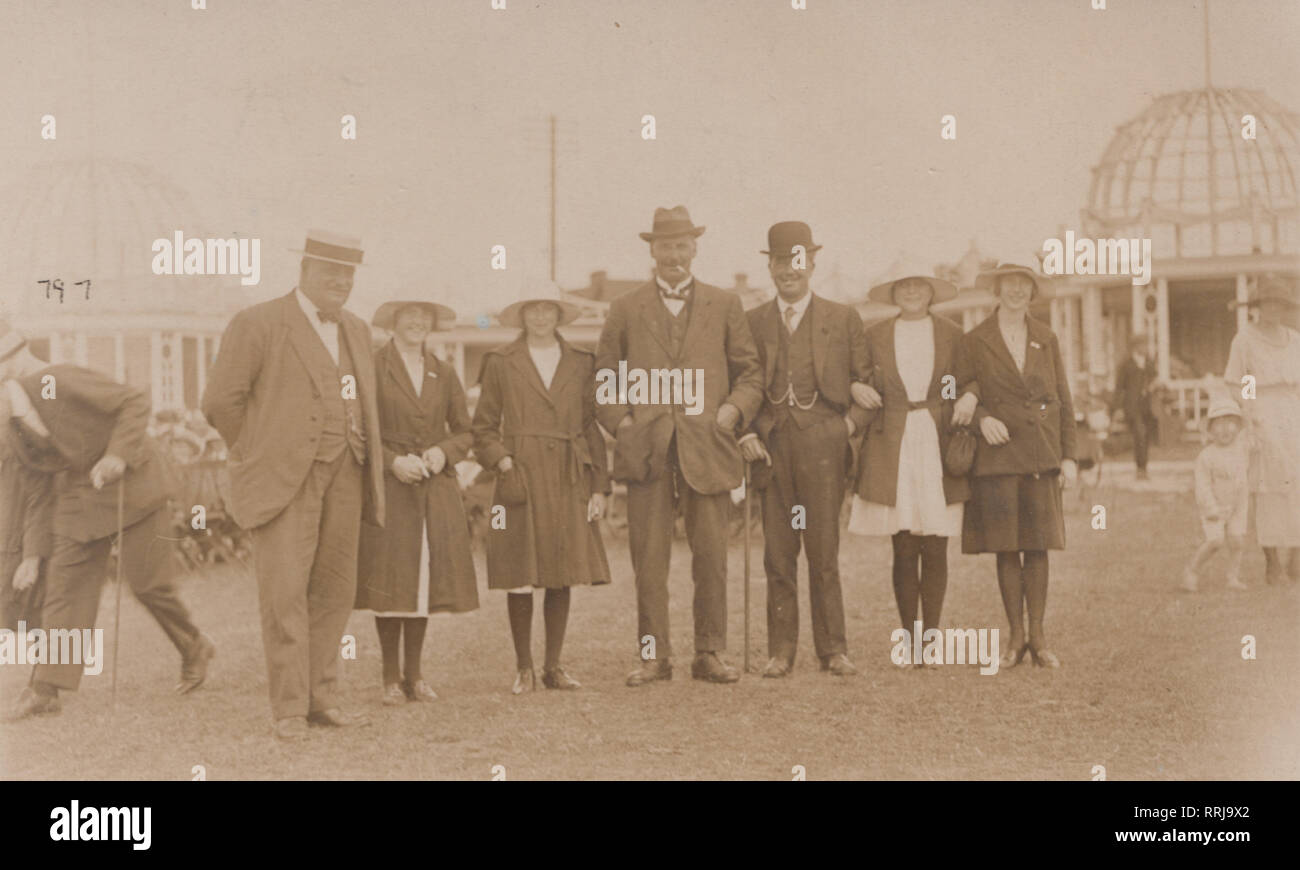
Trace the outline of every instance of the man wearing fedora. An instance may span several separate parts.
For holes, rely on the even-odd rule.
[[[720,658],[726,639],[726,557],[731,491],[743,481],[743,464],[736,438],[738,429],[747,425],[762,403],[761,364],[738,296],[696,280],[690,271],[698,237],[705,229],[693,224],[685,207],[656,209],[652,231],[639,234],[650,244],[655,278],[611,304],[597,349],[596,370],[617,371],[621,361],[631,370],[703,373],[701,414],[688,415],[683,404],[628,403],[625,396],[596,408],[600,424],[616,438],[613,478],[627,482],[629,541],[637,588],[640,665],[627,679],[629,687],[672,678],[668,610],[668,579],[676,507],[682,509],[693,557],[695,653],[691,677],[727,684],[739,680],[739,672]]]
[[[202,402],[202,410],[229,447],[230,511],[236,522],[252,533],[274,732],[282,740],[305,738],[308,723],[336,727],[369,724],[365,717],[340,711],[336,692],[339,644],[355,600],[361,516],[383,526],[385,502],[383,457],[369,326],[344,308],[363,255],[359,240],[313,230],[305,242],[298,285],[288,294],[237,313],[226,330]]]
[[[91,629],[95,625],[110,552],[120,530],[119,555],[123,577],[181,654],[181,675],[175,691],[189,693],[203,682],[216,647],[198,629],[177,592],[171,547],[155,545],[170,536],[170,516],[166,506],[171,484],[156,445],[146,432],[150,409],[149,400],[139,391],[87,368],[65,364],[51,365],[33,355],[24,338],[0,320],[0,437],[5,440],[5,452],[32,473],[50,476],[51,504],[46,508],[51,542],[40,626],[48,632]],[[59,690],[77,690],[84,668],[83,662],[38,663],[10,715],[11,720],[60,711]],[[13,578],[16,591],[36,580],[34,570]]]
[[[769,657],[763,676],[777,678],[790,675],[797,648],[798,626],[797,561],[802,543],[809,563],[809,588],[815,651],[824,670],[841,677],[857,673],[847,656],[844,615],[838,565],[839,519],[856,445],[863,431],[868,412],[853,401],[851,386],[869,380],[863,323],[856,310],[813,294],[809,288],[817,246],[807,223],[790,220],[772,225],[768,232],[768,266],[778,296],[747,313],[763,369],[764,401],[740,443],[744,461],[757,463],[753,483],[762,493]],[[796,506],[803,506],[803,523],[794,523]]]

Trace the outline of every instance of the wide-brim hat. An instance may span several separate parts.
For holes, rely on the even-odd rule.
[[[1242,414],[1237,404],[1229,398],[1227,399],[1220,399],[1212,404],[1206,416],[1207,422],[1223,417],[1230,416],[1234,416],[1240,418]]]
[[[525,291],[526,297],[508,305],[498,315],[500,325],[523,328],[522,313],[524,308],[530,304],[546,302],[559,307],[560,316],[556,326],[563,326],[577,319],[581,313],[581,308],[565,298],[564,291],[557,285],[551,282],[544,282],[541,288],[531,291]]]
[[[821,246],[813,243],[811,229],[807,223],[799,221],[785,221],[772,225],[768,231],[768,250],[763,250],[758,253],[770,256],[785,257],[791,256],[795,245],[802,246],[806,254],[820,250]]]
[[[886,279],[875,284],[868,292],[868,297],[871,301],[894,306],[893,289],[898,282],[908,278],[916,278],[924,280],[930,284],[933,294],[930,305],[957,298],[958,287],[950,281],[935,276],[933,266],[921,262],[915,258],[909,258],[891,267]]]
[[[362,265],[363,252],[360,239],[332,232],[314,229],[309,231],[302,249],[289,249],[294,252],[303,254],[304,258],[316,259],[334,263],[356,267]]]
[[[686,208],[680,205],[670,208],[656,208],[654,215],[652,231],[648,232],[640,232],[640,237],[646,241],[682,235],[690,235],[696,238],[705,231],[705,226],[695,226],[692,221]]]
[[[996,296],[997,279],[1002,275],[1015,274],[1024,274],[1034,282],[1035,289],[1030,299],[1053,296],[1054,287],[1051,277],[1043,273],[1040,268],[1016,263],[1000,262],[994,268],[980,271],[977,275],[975,281],[975,289],[986,291]]]
[[[372,317],[371,323],[375,326],[390,331],[394,330],[397,313],[408,307],[421,308],[431,313],[434,318],[434,330],[453,329],[457,315],[455,311],[448,306],[424,300],[403,299],[385,302],[379,306]]]
[[[1242,306],[1252,307],[1267,301],[1274,301],[1293,307],[1297,307],[1295,296],[1289,285],[1281,279],[1273,276],[1265,276],[1260,278],[1256,287],[1245,302],[1230,302],[1231,309]]]

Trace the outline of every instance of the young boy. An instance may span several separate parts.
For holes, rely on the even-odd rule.
[[[1243,537],[1246,531],[1249,493],[1248,478],[1248,449],[1245,436],[1239,437],[1241,422],[1240,411],[1230,397],[1215,401],[1207,416],[1211,441],[1198,456],[1195,467],[1195,492],[1206,540],[1201,544],[1186,570],[1182,587],[1187,592],[1197,592],[1200,571],[1215,552],[1226,546],[1229,561],[1227,587],[1238,590],[1247,588],[1240,579]]]

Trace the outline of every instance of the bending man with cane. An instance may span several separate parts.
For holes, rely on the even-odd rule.
[[[142,393],[92,370],[72,365],[49,365],[32,354],[21,336],[0,320],[0,435],[26,467],[53,475],[52,548],[41,624],[48,634],[94,628],[109,554],[119,528],[121,574],[181,654],[181,675],[174,691],[186,694],[202,684],[216,647],[195,626],[173,583],[172,547],[168,544],[167,475],[146,431],[150,404]],[[30,686],[21,693],[9,719],[59,712],[59,690],[77,690],[84,662],[37,663]],[[126,489],[119,512],[119,487]]]

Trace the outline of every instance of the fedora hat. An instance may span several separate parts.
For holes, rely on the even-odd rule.
[[[13,328],[6,318],[0,315],[0,361],[6,360],[14,355],[27,344],[26,340],[23,335]]]
[[[1014,274],[1022,274],[1030,278],[1034,283],[1035,289],[1030,299],[1052,296],[1053,286],[1051,277],[1042,272],[1041,268],[1009,262],[999,262],[994,268],[982,270],[977,274],[974,286],[976,290],[984,290],[996,296],[997,278],[1003,275]]]
[[[457,316],[455,311],[448,306],[424,300],[403,299],[389,301],[380,305],[373,315],[371,322],[374,326],[390,331],[394,330],[397,313],[408,307],[417,307],[427,311],[434,317],[434,330],[445,330],[453,328]]]
[[[808,224],[800,221],[784,221],[772,225],[768,231],[768,250],[761,250],[761,254],[782,257],[791,256],[795,245],[801,245],[806,253],[812,253],[823,247],[813,243],[811,230]]]
[[[356,267],[362,265],[363,252],[360,239],[326,231],[313,229],[308,231],[304,247],[300,249],[289,249],[294,252],[303,254],[304,258],[309,258]]]
[[[892,266],[887,273],[887,279],[877,283],[869,289],[868,298],[872,301],[894,306],[893,289],[896,283],[907,278],[917,278],[925,280],[930,284],[933,294],[930,305],[956,298],[958,294],[958,288],[951,282],[934,276],[933,265],[925,264],[915,257],[906,257],[903,261]]]
[[[656,239],[682,235],[690,235],[696,238],[705,231],[705,227],[694,225],[685,206],[678,205],[671,208],[656,208],[653,220],[653,229],[649,232],[642,232],[638,235],[644,240],[651,241]]]
[[[1245,302],[1232,302],[1228,307],[1233,308],[1244,306],[1249,307],[1257,306],[1266,301],[1280,302],[1291,307],[1297,307],[1295,296],[1288,284],[1281,278],[1271,275],[1266,275],[1259,278],[1257,285]]]
[[[556,283],[545,281],[539,290],[525,290],[526,297],[508,305],[498,315],[499,322],[504,326],[523,327],[522,314],[524,307],[530,304],[544,302],[556,305],[560,311],[560,317],[557,326],[563,326],[577,319],[581,313],[580,307],[566,300],[563,290]]]

